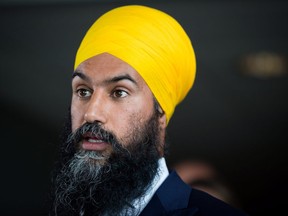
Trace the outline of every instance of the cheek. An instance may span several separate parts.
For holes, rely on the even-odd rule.
[[[71,117],[72,131],[74,131],[81,126],[81,124],[83,121],[83,116],[82,111],[78,105],[77,107],[77,103],[73,102],[73,101],[72,99],[71,108]]]
[[[115,120],[115,124],[117,121],[117,125],[122,125],[122,127],[126,128],[128,128],[132,126],[132,125],[136,125],[141,124],[151,117],[153,113],[153,107],[149,102],[142,100],[137,100],[139,101],[134,101],[130,103],[127,103],[127,105],[121,109],[117,108],[117,112],[112,112],[110,113],[111,117],[113,114],[113,119]]]
[[[113,126],[115,135],[116,135],[118,139],[120,139],[123,144],[131,143],[130,142],[132,137],[139,135],[138,133],[142,131],[143,130],[143,126],[149,121],[154,112],[153,111],[153,106],[150,107],[147,103],[145,104],[138,103],[139,106],[132,106],[122,111],[120,116],[119,112],[118,115],[114,116],[115,121],[115,125]]]
[[[122,118],[122,121],[118,123],[122,126],[118,127],[117,128],[114,132],[116,136],[123,145],[128,145],[131,143],[131,139],[135,137],[137,135],[134,133],[139,132],[139,129],[143,123],[143,118],[137,114],[135,113],[131,114],[130,112],[130,115],[125,117],[125,118],[126,119]]]

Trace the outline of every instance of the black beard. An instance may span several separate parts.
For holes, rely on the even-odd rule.
[[[157,173],[159,155],[158,148],[162,146],[159,134],[158,116],[156,112],[147,123],[141,127],[137,126],[133,134],[128,143],[123,144],[118,141],[113,133],[104,130],[96,124],[85,124],[73,134],[71,132],[71,117],[67,123],[70,136],[64,135],[67,139],[62,148],[60,165],[53,182],[52,201],[53,202],[50,215],[60,216],[64,215],[68,216],[79,215],[91,216],[104,215],[118,215],[123,212],[126,215],[133,215],[138,211],[126,213],[125,212],[131,205],[135,199],[143,195]],[[113,146],[113,152],[108,156],[102,155],[96,152],[79,150],[77,145],[82,138],[82,134],[89,132],[96,134]]]

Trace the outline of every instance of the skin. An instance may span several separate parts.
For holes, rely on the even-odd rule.
[[[72,84],[73,93],[71,106],[72,126],[72,131],[74,131],[85,123],[90,123],[97,122],[106,130],[113,132],[122,143],[127,143],[135,128],[144,124],[152,115],[154,111],[154,106],[153,95],[149,88],[141,76],[127,63],[108,53],[103,53],[88,59],[80,64],[76,69],[73,75]],[[78,145],[85,150],[98,151],[109,154],[112,150],[111,144],[105,142],[100,138],[86,134],[84,140]],[[163,144],[165,139],[166,117],[164,112],[159,118],[160,136]],[[160,154],[163,155],[162,148],[159,147]]]

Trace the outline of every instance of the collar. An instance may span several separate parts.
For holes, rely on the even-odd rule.
[[[187,208],[189,202],[191,191],[192,189],[187,184],[186,185],[174,170],[169,176],[165,182],[165,183],[161,185],[157,192],[157,197],[158,195],[159,199],[166,210],[167,211],[171,211],[177,209],[182,209]]]
[[[149,202],[158,189],[165,180],[168,177],[169,173],[164,157],[163,157],[158,160],[158,164],[157,173],[152,181],[152,182],[143,196],[140,197],[135,200],[134,201],[132,205],[131,210],[132,212],[132,209],[137,209],[137,213],[135,216],[139,215]],[[125,212],[129,212],[129,208],[128,211],[126,210]]]
[[[183,215],[196,216],[199,209],[195,206],[189,206],[189,202],[192,188],[185,184],[177,174],[176,172],[171,172],[168,177],[161,185],[149,203],[141,213],[140,216],[162,215],[168,216]]]

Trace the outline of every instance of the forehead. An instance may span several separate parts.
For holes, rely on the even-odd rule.
[[[76,68],[75,72],[79,72],[84,74],[94,81],[100,81],[103,79],[110,79],[114,77],[123,76],[128,75],[129,76],[139,85],[147,86],[145,81],[144,80],[136,70],[128,64],[122,60],[108,53],[104,53],[97,55],[88,59],[83,62]]]

